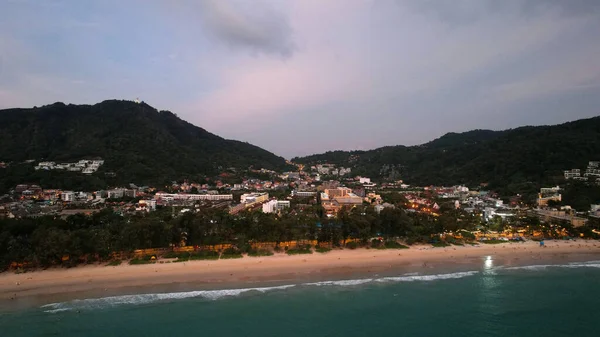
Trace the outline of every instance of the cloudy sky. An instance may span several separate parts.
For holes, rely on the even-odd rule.
[[[38,106],[56,102],[92,104],[107,99],[141,99],[158,109],[174,111],[182,118],[224,137],[247,141],[289,158],[333,149],[369,149],[385,145],[424,143],[448,132],[458,132],[478,128],[502,129],[526,125],[553,124],[600,114],[600,1],[596,0],[282,0],[104,0],[100,1],[58,0],[0,0],[0,108]]]

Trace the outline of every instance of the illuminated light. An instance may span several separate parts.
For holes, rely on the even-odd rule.
[[[487,256],[486,261],[485,259],[484,265],[485,269],[491,269],[493,266],[493,261],[491,256]]]

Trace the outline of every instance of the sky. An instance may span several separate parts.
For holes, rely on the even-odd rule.
[[[1,0],[0,5],[0,108],[31,107],[55,103],[92,104],[109,99],[140,99],[160,110],[169,110],[188,121],[222,137],[250,142],[287,158],[334,150],[365,150],[388,145],[413,145],[425,143],[446,133],[482,129],[499,130],[521,126],[553,124],[600,115],[600,0],[191,0],[106,0],[98,1],[62,0]]]

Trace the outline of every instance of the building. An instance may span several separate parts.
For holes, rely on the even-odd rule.
[[[600,162],[596,161],[589,161],[588,165],[583,176],[580,169],[573,169],[564,171],[564,178],[568,180],[570,179],[587,181],[589,177],[590,178],[600,179]]]
[[[287,208],[290,208],[290,201],[284,200],[285,201],[274,200],[270,200],[262,205],[263,214],[264,213],[272,213],[280,211]]]
[[[600,162],[596,161],[590,161],[586,170],[586,172],[584,175],[584,177],[590,177],[599,178],[600,176],[600,171],[599,166]]]
[[[40,162],[36,167],[35,165],[35,170],[51,170],[55,168],[56,163],[54,162]]]
[[[328,216],[332,216],[336,214],[342,207],[347,207],[351,208],[358,205],[362,205],[363,199],[353,193],[351,189],[343,187],[332,189],[325,189],[321,194],[321,203],[326,212]]]
[[[58,163],[47,161],[49,162],[41,162],[35,166],[35,170],[65,170],[75,172],[81,172],[85,174],[91,174],[97,171],[100,166],[104,164],[104,160],[100,159],[95,160],[80,160],[76,162],[68,163]]]
[[[240,202],[244,204],[257,203],[263,202],[268,200],[269,197],[268,193],[247,193],[240,196]]]
[[[484,210],[484,218],[487,222],[488,221],[492,219],[496,216],[499,216],[503,221],[507,219],[508,218],[512,218],[516,216],[516,214],[513,210],[505,208],[486,207]]]
[[[90,167],[86,167],[88,168],[84,168],[82,171],[83,174],[91,174],[95,172],[96,170]]]
[[[328,164],[317,164],[316,167],[317,172],[322,175],[326,175],[330,174],[330,170],[333,170],[335,166],[336,165]],[[312,170],[312,167],[311,168]]]
[[[330,189],[334,189],[338,188],[340,184],[339,181],[334,180],[330,180],[328,181],[324,181],[320,187],[319,186],[319,190]]]
[[[577,178],[581,177],[580,169],[571,169],[573,170],[568,170],[564,171],[564,178],[566,179],[570,179]]]
[[[263,213],[271,213],[275,212],[275,208],[277,203],[277,200],[270,200],[262,205],[262,209]]]
[[[298,172],[284,172],[281,177],[283,179],[287,179],[296,180],[300,179],[300,173]]]
[[[179,200],[196,201],[204,200],[211,201],[229,200],[233,200],[233,195],[231,194],[220,195],[206,194],[187,194],[183,193],[179,194],[174,194],[159,192],[155,194],[154,199],[161,199],[167,201]]]
[[[539,218],[544,221],[549,222],[553,221],[564,222],[569,222],[572,226],[577,227],[584,226],[588,219],[575,216],[568,214],[563,210],[551,210],[539,209],[535,209],[529,214]]]
[[[372,204],[380,204],[382,203],[382,199],[380,195],[371,192],[371,193],[366,194],[365,198],[364,196],[364,201],[369,203]]]
[[[538,202],[538,207],[542,207],[547,206],[549,201],[553,201],[560,202],[562,199],[562,195],[558,192],[561,190],[559,186],[555,186],[557,187],[547,188],[541,188],[538,197],[537,204]]]
[[[338,174],[341,176],[343,176],[351,173],[351,168],[347,168],[341,167]]]
[[[148,212],[157,210],[156,209],[156,200],[141,200],[138,202],[138,206],[136,207],[136,211],[146,211]]]
[[[239,205],[231,206],[229,212],[231,214],[236,214],[246,209],[246,205],[244,204],[237,204]]]
[[[125,189],[123,192],[124,197],[128,197],[135,198],[137,195],[137,190],[135,189]]]
[[[369,184],[371,183],[371,179],[366,177],[357,177],[359,181],[360,184]]]
[[[395,208],[395,206],[391,204],[387,203],[382,203],[384,204],[379,204],[374,206],[374,208],[377,214],[380,214],[381,211],[386,208]]]
[[[317,192],[313,191],[303,191],[293,190],[292,192],[292,196],[295,197],[311,197],[315,196]]]
[[[123,198],[125,193],[125,189],[113,189],[107,191],[107,197],[110,199],[118,199]]]
[[[72,191],[63,191],[61,194],[61,201],[66,202],[73,202],[75,199],[75,193]]]

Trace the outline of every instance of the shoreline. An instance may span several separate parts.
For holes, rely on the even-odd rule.
[[[530,241],[521,243],[483,244],[475,246],[452,246],[441,248],[434,248],[428,245],[414,246],[408,249],[396,249],[378,250],[374,249],[334,250],[330,252],[288,256],[284,253],[266,257],[244,257],[240,259],[218,260],[204,260],[161,264],[108,266],[104,265],[91,265],[66,269],[54,269],[29,272],[18,274],[7,272],[0,274],[0,309],[12,310],[71,300],[144,293],[181,292],[196,290],[212,290],[246,288],[325,281],[401,275],[411,273],[423,275],[480,270],[484,267],[486,259],[494,261],[494,267],[499,266],[511,267],[541,264],[556,264],[600,259],[600,242],[587,240],[563,241],[546,241],[546,247],[539,247],[538,242]]]

